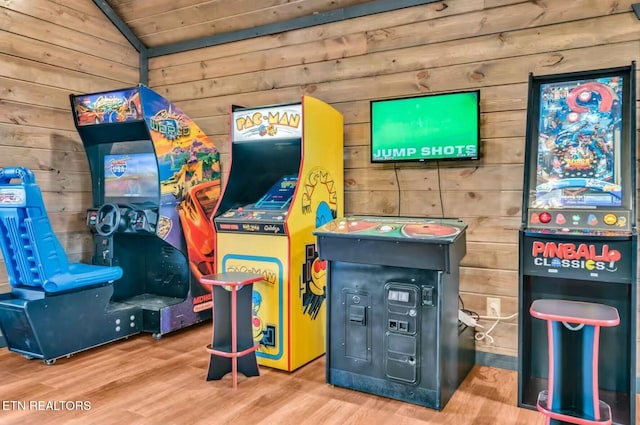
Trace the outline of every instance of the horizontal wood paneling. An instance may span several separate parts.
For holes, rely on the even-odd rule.
[[[139,60],[137,52],[91,1],[68,2],[43,0],[17,1],[0,1],[0,122],[0,167],[24,166],[32,169],[40,186],[52,226],[71,261],[87,260],[93,251],[91,236],[85,225],[85,211],[92,203],[91,182],[86,155],[74,125],[69,102],[69,94],[109,90],[136,85],[139,78]],[[0,264],[0,292],[9,290],[5,266]]]
[[[185,64],[156,70],[150,70],[149,77],[149,85],[164,85],[193,80],[209,79],[229,75],[236,72],[246,72],[277,68],[343,58],[349,56],[366,54],[366,36],[361,33],[328,39],[318,40],[301,45],[280,47],[264,51],[251,52],[243,55],[238,55]]]
[[[19,125],[14,123],[0,123],[0,146],[28,147],[45,149],[50,150],[55,150],[85,152],[79,136],[76,131],[62,130],[57,130],[53,132],[48,129],[36,127]]]
[[[436,43],[445,47],[450,47],[451,40],[473,38],[460,48],[471,57],[487,52],[481,59],[497,57],[501,55],[493,50],[497,46],[482,37],[491,33],[493,40],[504,47],[505,53],[518,54],[512,50],[520,44],[523,48],[538,49],[526,42],[528,37],[532,37],[541,44],[540,52],[555,50],[544,46],[556,46],[556,49],[579,47],[592,45],[597,36],[592,32],[598,28],[592,28],[593,22],[587,21],[591,18],[599,18],[609,15],[628,12],[633,1],[628,0],[618,1],[614,4],[605,1],[599,2],[591,0],[577,0],[561,5],[557,2],[522,2],[509,7],[490,8],[460,15],[449,16],[424,22],[419,21],[373,31],[369,33],[369,51],[391,50],[403,48],[414,45]],[[580,40],[584,33],[577,28],[584,26],[590,43],[581,45]],[[562,33],[566,24],[576,28],[576,34]],[[444,56],[457,53],[451,53],[442,48]],[[626,25],[634,16],[626,16]],[[554,35],[560,35],[559,40],[551,40]],[[523,38],[523,43],[516,43],[519,38]],[[622,31],[629,31],[628,27]]]
[[[39,104],[44,107],[55,109],[64,110],[69,108],[69,93],[68,91],[35,83],[3,77],[0,77],[0,95],[3,100],[16,103]]]
[[[523,166],[519,164],[494,164],[482,166],[466,166],[462,163],[457,167],[452,167],[442,168],[440,172],[442,184],[441,185],[443,191],[478,191],[490,189],[498,191],[521,190],[523,178]]]
[[[21,3],[23,7],[28,6],[29,2],[10,2],[4,1],[0,6],[0,30],[7,32],[6,37],[12,34],[23,36],[44,42],[52,45],[66,48],[96,57],[110,60],[116,63],[134,67],[138,66],[139,61],[135,50],[123,40],[121,34],[115,38],[119,41],[106,40],[82,33],[77,30],[57,25],[54,21],[45,21],[26,12],[19,12],[12,9],[14,3]],[[97,32],[97,28],[112,26],[102,14],[101,19],[103,23],[99,26],[93,26],[86,30]],[[81,0],[77,4],[86,1]],[[41,53],[45,55],[46,51]]]
[[[462,267],[472,267],[518,271],[518,245],[511,243],[475,242],[467,241],[467,252],[461,263]]]
[[[506,297],[517,297],[518,293],[518,272],[514,270],[500,270],[484,268],[465,267],[461,268],[460,291],[466,293],[482,294],[491,296]],[[478,313],[484,313],[484,306],[478,309]],[[466,296],[462,298],[466,301]]]
[[[11,123],[19,125],[31,125],[41,127],[71,131],[75,128],[69,112],[61,109],[53,109],[43,106],[38,106],[8,101],[0,100],[0,122]]]
[[[492,216],[460,217],[468,226],[466,233],[467,241],[507,243],[518,243],[518,232],[521,222],[520,217],[498,217],[491,215]]]
[[[439,91],[526,82],[528,72],[545,73],[562,72],[565,64],[578,69],[592,64],[588,58],[593,57],[570,44],[543,47],[538,49],[536,40],[528,40],[518,43],[507,52],[500,38],[506,36],[496,35],[497,45],[495,49],[499,54],[475,47],[465,56],[463,50],[460,56],[443,63],[443,52],[459,52],[467,39],[460,41],[460,45],[442,49],[437,45],[423,45],[401,51],[401,55],[396,51],[384,52],[274,69],[229,76],[213,80],[201,80],[194,82],[174,84],[169,87],[155,86],[159,91],[177,101],[195,97],[191,93],[199,93],[199,97],[218,96],[222,94],[256,91],[289,86],[315,84],[353,78],[392,74],[384,79],[378,78],[380,84],[386,89],[381,93],[378,86],[375,91],[382,97],[414,94],[417,87],[421,91]],[[610,20],[627,29],[627,34],[615,39],[615,43],[602,39],[593,44],[594,33],[581,44],[593,43],[587,46],[594,55],[612,55],[604,52],[614,47],[618,56],[632,58],[637,45],[629,28],[635,25],[631,14],[622,15],[626,24],[625,26],[616,15],[592,22],[596,28]],[[412,80],[419,85],[409,92],[398,91],[395,87],[388,87],[388,83],[404,79]],[[558,34],[576,29],[578,24],[562,25],[558,32],[544,39],[565,39]],[[420,72],[406,75],[401,72],[408,70]],[[371,92],[363,95],[362,99],[370,99]],[[244,67],[238,66],[234,72],[240,72]],[[349,93],[351,101],[355,98],[354,93]],[[332,102],[342,100],[331,97]],[[555,68],[545,72],[550,66]]]
[[[111,79],[110,75],[98,76],[89,75],[83,72],[64,68],[27,59],[24,59],[0,53],[0,61],[3,65],[0,69],[0,76],[54,87],[54,88],[65,89],[75,93],[87,93],[111,90],[115,88],[120,88],[137,84],[137,79],[126,81],[119,81]]]
[[[0,38],[0,52],[9,55],[68,69],[95,76],[107,76],[111,79],[124,82],[135,80],[139,77],[139,70],[137,64],[129,66],[96,56],[86,54],[70,49],[53,45],[45,41],[41,41],[20,35],[14,34],[10,37]],[[132,59],[136,59],[137,54],[131,54]]]
[[[528,74],[551,74],[627,65],[640,55],[640,36],[637,19],[630,9],[633,1],[549,0],[543,2],[484,0],[459,0],[414,7],[387,13],[151,59],[150,63],[152,87],[176,103],[218,141],[228,137],[229,105],[257,106],[298,101],[301,95],[311,95],[333,104],[345,117],[345,210],[347,214],[401,215],[461,217],[467,224],[467,253],[461,268],[461,295],[467,306],[484,314],[486,295],[501,297],[503,314],[517,311],[518,281],[518,230],[521,218]],[[472,89],[481,90],[481,160],[472,162],[372,164],[369,158],[369,100]],[[495,328],[493,345],[484,342],[478,346],[488,352],[511,355],[517,352],[517,323],[513,321]],[[227,162],[228,146],[219,145]]]
[[[52,22],[60,27],[70,29],[76,33],[76,38],[80,39],[85,37],[101,39],[105,40],[111,43],[117,43],[128,47],[128,42],[124,39],[115,26],[109,25],[107,20],[102,16],[96,16],[93,14],[84,13],[73,8],[67,7],[68,2],[64,4],[53,2],[49,0],[39,0],[17,1],[3,0],[0,4],[8,9],[40,20],[44,22]]]

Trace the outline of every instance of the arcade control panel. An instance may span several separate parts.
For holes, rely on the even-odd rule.
[[[108,266],[113,266],[117,262],[114,258],[114,248],[113,233],[141,234],[149,234],[155,233],[158,219],[158,215],[156,210],[140,208],[140,210],[134,206],[113,206],[120,211],[120,219],[116,226],[109,229],[109,232],[101,234],[97,229],[100,212],[100,208],[87,209],[86,225],[91,229],[94,234],[94,255],[92,259],[92,264]]]
[[[288,210],[279,210],[271,211],[262,209],[258,209],[253,205],[247,206],[229,210],[215,219],[215,226],[217,231],[228,232],[260,233],[269,234],[286,234],[284,222]]]
[[[461,236],[466,228],[465,224],[459,220],[453,219],[441,219],[394,217],[352,216],[327,223],[316,230],[318,236],[329,235],[358,240],[364,237],[387,241],[394,243],[418,240],[428,244],[452,243]]]
[[[629,234],[632,223],[630,221],[630,211],[611,211],[591,209],[564,209],[560,210],[544,209],[529,209],[528,214],[528,222],[527,231],[532,231],[540,233],[565,234],[578,234],[596,236],[614,236],[622,234]]]
[[[235,232],[282,235],[286,234],[285,219],[295,191],[297,183],[297,176],[284,176],[277,181],[257,202],[241,207],[230,209],[218,217],[214,221],[216,230],[220,232]]]
[[[158,219],[158,212],[154,209],[149,209],[119,206],[120,212],[120,220],[114,232],[123,233],[155,233]],[[98,208],[87,209],[86,225],[94,232],[98,223]]]
[[[442,270],[448,275],[452,275],[452,269],[456,267],[452,251],[462,258],[466,252],[466,224],[456,219],[441,219],[398,217],[352,216],[333,220],[317,228],[314,233],[317,236],[321,258],[361,264],[369,264],[425,270]],[[436,294],[431,286],[422,287],[418,296],[422,306],[434,306]],[[392,291],[388,294],[390,302],[407,302],[409,294],[404,292]],[[455,305],[457,306],[457,292]]]

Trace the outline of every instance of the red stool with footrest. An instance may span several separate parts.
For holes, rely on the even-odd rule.
[[[549,374],[548,389],[538,395],[537,409],[547,417],[545,424],[552,425],[569,424],[592,425],[608,425],[612,423],[610,406],[599,399],[598,360],[600,328],[616,326],[621,322],[616,308],[601,304],[553,299],[539,299],[532,303],[530,310],[531,316],[547,321],[549,361]]]
[[[228,373],[232,373],[233,388],[237,388],[237,373],[241,372],[247,377],[259,375],[255,353],[259,345],[254,341],[252,331],[252,301],[253,283],[263,280],[263,276],[251,273],[237,272],[226,272],[208,275],[201,277],[201,283],[212,287],[214,305],[213,310],[213,341],[206,349],[211,355],[207,380],[218,380]]]

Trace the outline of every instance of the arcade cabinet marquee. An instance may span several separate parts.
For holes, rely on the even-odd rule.
[[[588,423],[598,423],[597,414],[589,413],[585,396],[571,391],[559,381],[580,382],[588,376],[587,369],[597,368],[593,382],[583,382],[580,388],[590,388],[599,380],[598,397],[610,407],[613,424],[635,424],[636,352],[636,265],[637,247],[636,218],[635,63],[627,67],[549,76],[530,77],[522,226],[520,231],[519,366],[518,405],[534,408],[540,392],[556,390],[554,406],[562,406],[564,413]],[[540,300],[547,304],[574,305],[566,301],[613,307],[621,317],[618,325],[601,328],[600,332],[599,361],[597,345],[594,362],[585,360],[589,338],[581,328],[568,322],[551,338],[545,321],[531,316],[538,311],[531,305]],[[569,350],[568,354],[558,360],[558,350]],[[556,363],[553,371],[549,365],[551,355]],[[557,375],[555,381],[550,376],[551,372]]]
[[[116,91],[70,96],[77,129],[84,145],[89,163],[93,186],[93,207],[87,211],[87,224],[94,234],[93,264],[121,266],[124,276],[115,283],[113,300],[142,308],[143,330],[158,336],[211,318],[211,292],[199,283],[199,277],[215,272],[215,231],[210,221],[220,193],[220,165],[218,150],[196,124],[174,105],[147,87],[141,86]]]

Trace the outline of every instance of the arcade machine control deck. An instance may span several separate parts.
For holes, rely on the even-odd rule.
[[[297,176],[284,176],[275,183],[257,202],[241,207],[229,209],[215,219],[215,225],[218,231],[233,230],[242,230],[260,233],[275,234],[285,234],[285,230],[284,225],[286,216],[297,185]]]
[[[112,234],[116,231],[124,233],[135,233],[142,232],[155,234],[158,218],[157,210],[147,209],[131,206],[126,206],[111,204],[106,204],[98,208],[91,208],[87,210],[86,225],[97,233],[107,237],[108,233]],[[104,213],[107,208],[111,210],[113,214]]]

